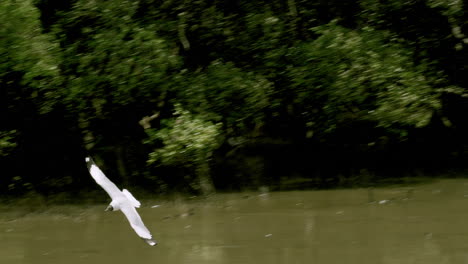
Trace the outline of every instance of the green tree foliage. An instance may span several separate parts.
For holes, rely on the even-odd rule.
[[[37,105],[42,113],[49,112],[60,97],[56,91],[61,82],[61,78],[58,68],[57,47],[49,36],[42,34],[42,30],[39,18],[39,11],[33,6],[32,1],[12,1],[8,0],[0,2],[0,22],[2,26],[0,29],[0,85],[6,92],[6,96],[12,98],[5,103],[10,105],[9,111],[17,111],[20,109],[10,109],[16,108],[21,100],[30,101]]]
[[[149,144],[162,143],[162,147],[156,149],[149,154],[148,162],[151,164],[159,164],[171,166],[184,166],[195,171],[198,180],[191,185],[196,189],[201,189],[206,195],[214,190],[209,169],[209,162],[214,152],[220,143],[220,133],[221,123],[214,124],[190,113],[177,104],[175,107],[175,118],[166,120],[166,125],[162,128],[158,130],[150,129],[146,130],[149,137],[146,143]]]
[[[40,20],[40,11],[33,5],[33,1],[12,1],[8,0],[0,2],[0,69],[0,113],[1,149],[0,165],[5,169],[0,178],[0,190],[4,193],[8,192],[18,194],[34,190],[47,192],[47,190],[59,186],[45,179],[54,179],[54,183],[67,178],[68,169],[61,170],[62,158],[69,153],[65,148],[70,144],[65,142],[70,133],[69,122],[65,121],[63,117],[64,113],[60,111],[62,99],[61,93],[64,78],[59,69],[61,55],[59,47],[53,37],[44,33]],[[49,168],[47,173],[40,173],[41,168]],[[52,170],[49,166],[55,166],[56,170]]]
[[[400,126],[404,127],[411,126],[421,127],[428,124],[434,112],[440,109],[439,95],[431,84],[431,78],[424,75],[428,69],[423,65],[415,65],[411,59],[412,53],[396,42],[389,41],[386,32],[365,28],[359,31],[346,29],[333,23],[316,29],[320,36],[311,43],[306,43],[292,50],[291,54],[297,66],[290,68],[289,73],[296,96],[296,104],[300,107],[304,107],[304,114],[310,117],[309,122],[315,122],[323,130],[333,131],[339,124],[365,120],[374,122],[384,127]],[[323,111],[317,120],[316,111]]]
[[[9,155],[9,154],[17,145],[14,139],[15,130],[11,130],[13,131],[4,132],[0,131],[0,157]]]
[[[61,21],[63,27],[59,34],[64,36],[63,41],[65,46],[64,61],[67,71],[70,71],[69,86],[67,93],[67,99],[80,110],[92,105],[96,115],[101,117],[106,116],[106,111],[113,111],[112,105],[119,105],[123,106],[136,103],[155,103],[163,91],[167,89],[171,71],[178,67],[179,61],[175,47],[157,35],[152,24],[141,26],[132,19],[135,14],[136,5],[134,1],[101,2],[91,1],[79,1],[75,6]],[[106,110],[106,105],[112,106]]]
[[[413,51],[413,58],[417,63],[430,61],[431,66],[443,71],[455,84],[459,84],[464,83],[460,77],[460,70],[455,67],[463,67],[466,56],[462,50],[464,45],[464,36],[462,29],[466,23],[466,19],[463,15],[463,1],[441,0],[415,1],[404,1],[400,0],[388,1],[370,1],[364,0],[359,2],[363,10],[361,14],[362,23],[377,29],[389,30],[401,39],[402,45],[406,46]],[[460,56],[465,58],[460,60]]]
[[[245,72],[235,66],[231,63],[223,63],[216,61],[207,67],[204,71],[184,74],[177,93],[176,98],[180,102],[188,109],[205,117],[205,119],[215,122],[222,122],[225,126],[224,134],[238,136],[243,134],[247,134],[256,126],[261,126],[264,121],[264,114],[270,103],[270,96],[274,91],[271,83],[263,77],[250,72]]]
[[[62,49],[62,68],[67,77],[66,88],[62,90],[67,110],[76,116],[85,145],[88,151],[99,153],[116,159],[117,174],[126,182],[130,181],[129,170],[137,175],[142,173],[136,169],[139,164],[135,161],[128,167],[126,160],[139,160],[147,154],[136,151],[144,134],[138,122],[146,116],[161,111],[168,91],[173,85],[173,80],[177,73],[181,64],[177,47],[157,34],[156,27],[157,21],[143,25],[136,18],[137,1],[77,1],[69,12],[63,13],[54,31],[61,41]]]
[[[51,190],[77,189],[88,185],[82,157],[87,153],[102,159],[117,181],[148,187],[148,181],[177,186],[184,185],[205,193],[213,192],[213,186],[233,186],[237,183],[260,185],[262,181],[273,182],[296,175],[332,186],[336,179],[361,171],[377,171],[391,164],[421,162],[413,167],[463,159],[468,129],[466,91],[467,57],[466,2],[450,0],[328,1],[289,0],[285,1],[254,1],[117,0],[113,1],[69,0],[60,1],[4,0],[0,5],[0,164],[11,168],[0,177],[0,190],[20,193],[25,189],[47,194]],[[169,181],[174,169],[180,172]]]

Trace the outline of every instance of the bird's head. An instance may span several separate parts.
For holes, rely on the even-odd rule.
[[[116,211],[120,210],[120,204],[117,202],[113,200],[108,206],[105,210],[106,211]]]
[[[85,160],[88,168],[89,170],[91,166],[94,165],[94,160],[90,157],[86,157]]]

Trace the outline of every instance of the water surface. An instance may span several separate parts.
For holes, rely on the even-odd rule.
[[[305,191],[262,193],[220,194],[205,200],[158,202],[146,201],[139,211],[144,221],[160,244],[152,248],[138,238],[120,212],[104,212],[106,205],[54,207],[30,214],[12,217],[12,213],[0,212],[0,263],[22,264],[79,263],[93,264],[98,263],[189,263],[193,264],[226,263],[367,263],[371,264],[386,263],[438,263],[468,263],[468,180],[445,180],[425,185],[385,188],[318,191]]]

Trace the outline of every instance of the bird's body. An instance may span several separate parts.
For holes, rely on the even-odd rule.
[[[108,193],[112,200],[106,210],[117,211],[119,210],[122,211],[128,220],[131,226],[138,235],[150,245],[153,246],[158,243],[153,239],[151,234],[144,224],[140,216],[135,208],[139,208],[141,204],[128,190],[124,189],[120,191],[117,186],[106,177],[103,172],[99,169],[91,158],[87,156],[86,160],[89,172],[96,182]]]

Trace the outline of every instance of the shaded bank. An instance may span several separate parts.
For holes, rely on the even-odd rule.
[[[208,201],[214,197],[228,195],[237,195],[245,198],[272,192],[297,191],[356,190],[365,189],[370,191],[376,188],[393,188],[400,187],[404,188],[414,186],[427,185],[442,180],[449,180],[466,178],[464,173],[463,175],[447,174],[443,176],[437,175],[427,176],[414,176],[383,178],[376,178],[366,174],[353,176],[349,178],[330,178],[325,181],[321,178],[303,178],[299,177],[291,178],[282,178],[274,182],[269,181],[267,185],[249,186],[239,190],[239,188],[231,189],[219,190],[208,195],[197,193],[172,190],[150,192],[147,188],[131,186],[121,186],[130,190],[134,193],[136,198],[141,201],[152,201],[156,196],[158,200],[165,202],[177,201],[178,202],[197,202]],[[64,206],[91,206],[97,203],[101,203],[105,204],[110,202],[109,198],[99,187],[91,188],[88,187],[81,190],[76,190],[72,192],[64,192],[62,191],[50,192],[46,195],[36,192],[29,192],[18,195],[5,195],[0,196],[0,203],[6,211],[15,211],[15,208],[19,208],[21,213],[25,214],[47,210],[49,207],[57,205]]]

